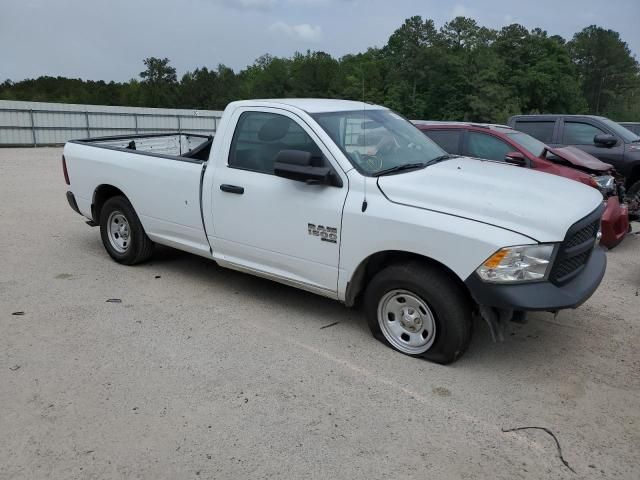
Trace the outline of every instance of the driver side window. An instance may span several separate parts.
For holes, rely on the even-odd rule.
[[[311,153],[313,157],[322,158],[321,150],[300,125],[287,116],[265,112],[245,112],[240,115],[232,141],[228,161],[229,167],[253,171],[262,173],[273,174],[275,159],[281,150],[299,150]]]

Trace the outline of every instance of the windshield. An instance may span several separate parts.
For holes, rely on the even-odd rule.
[[[412,124],[401,116],[389,110],[371,110],[336,112],[313,114],[314,118],[345,154],[352,164],[363,174],[372,176],[381,171],[406,165],[423,164],[447,154]]]
[[[634,133],[617,123],[607,118],[601,117],[600,120],[603,123],[617,135],[622,138],[625,143],[637,142],[640,141],[640,137]]]
[[[515,131],[511,133],[507,133],[507,135],[510,139],[521,147],[528,151],[535,156],[540,157],[547,146],[542,142],[535,138],[525,133]]]

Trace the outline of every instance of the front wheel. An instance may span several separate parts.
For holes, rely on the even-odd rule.
[[[116,262],[127,265],[131,265],[145,261],[152,255],[154,244],[147,236],[139,219],[129,201],[124,196],[116,196],[106,201],[100,212],[100,231],[103,244],[108,253]]]
[[[470,301],[463,289],[445,272],[437,266],[415,262],[409,262],[389,266],[377,273],[367,287],[365,294],[365,308],[368,323],[374,337],[391,347],[409,356],[421,357],[435,362],[444,364],[453,362],[465,352],[470,341],[472,330]]]

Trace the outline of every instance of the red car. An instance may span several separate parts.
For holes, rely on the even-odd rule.
[[[600,190],[606,202],[606,208],[601,224],[602,234],[601,244],[611,249],[620,243],[629,230],[629,215],[627,205],[621,202],[619,198],[624,198],[623,182],[612,166],[601,161],[587,153],[574,147],[552,148],[529,135],[506,126],[470,123],[414,121],[415,126],[449,153],[509,163],[546,172],[575,180]]]

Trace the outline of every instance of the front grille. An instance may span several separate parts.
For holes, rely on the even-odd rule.
[[[553,279],[557,281],[570,274],[574,272],[585,264],[588,260],[590,256],[591,251],[587,251],[589,252],[584,252],[574,257],[567,258],[562,261],[558,263],[554,271]]]
[[[600,226],[601,217],[604,210],[604,203],[602,205],[584,218],[571,226],[567,232],[565,239],[561,244],[550,275],[550,280],[554,283],[558,285],[564,284],[579,274],[590,258]]]
[[[569,239],[565,243],[566,248],[570,248],[574,246],[578,245],[588,240],[595,238],[599,229],[600,223],[600,218],[592,223],[581,229],[577,232]]]

